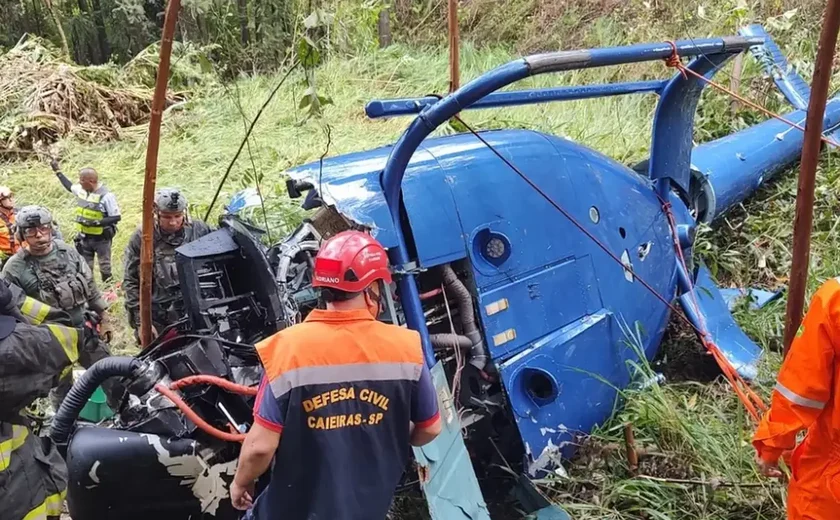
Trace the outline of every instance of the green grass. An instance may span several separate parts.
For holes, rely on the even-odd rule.
[[[726,518],[783,519],[782,485],[759,479],[752,463],[751,426],[733,393],[725,385],[683,382],[626,393],[626,407],[598,432],[569,471],[570,477],[546,483],[545,492],[573,512],[576,519],[721,519]],[[394,46],[386,50],[328,60],[317,72],[319,90],[334,100],[321,119],[308,119],[295,107],[305,88],[299,74],[293,75],[264,113],[252,137],[253,165],[281,218],[272,220],[275,238],[288,229],[296,214],[282,187],[282,172],[288,167],[317,159],[325,150],[325,124],[331,128],[330,156],[392,143],[409,122],[406,118],[372,121],[363,115],[364,102],[378,97],[404,97],[446,92],[448,79],[446,50]],[[245,78],[226,89],[219,85],[202,86],[184,108],[165,114],[157,185],[182,187],[195,208],[205,208],[245,132],[236,97],[251,118],[282,73],[273,77]],[[789,268],[795,180],[789,172],[761,191],[758,196],[701,236],[698,250],[724,283],[775,287],[784,283]],[[648,150],[655,99],[651,95],[615,98],[463,113],[463,118],[478,128],[513,127],[531,128],[576,139],[628,164],[644,158]],[[125,130],[122,141],[92,145],[69,140],[60,144],[65,172],[72,176],[81,167],[94,166],[119,200],[125,217],[115,243],[116,275],[122,277],[121,255],[132,229],[139,223],[145,154],[146,127]],[[819,179],[810,288],[839,271],[837,221],[840,172],[833,155],[823,160]],[[13,188],[20,204],[38,203],[50,207],[69,232],[73,199],[61,187],[44,162],[22,161],[0,165],[0,182]],[[779,345],[784,305],[777,302],[758,312],[739,311],[737,318],[746,331],[769,352],[757,386],[766,396],[779,358],[771,350]],[[668,73],[660,63],[574,73],[526,80],[516,88],[657,77]],[[706,93],[698,119],[698,140],[704,140],[740,128],[757,118],[746,110],[731,118],[725,97]],[[651,454],[643,459],[641,471],[655,476],[704,481],[710,485],[667,483],[631,477],[623,455],[622,427],[626,421],[634,424],[638,444]],[[465,81],[512,58],[512,52],[503,48],[475,48],[466,43],[462,53],[462,77]],[[221,201],[254,179],[254,168],[246,150],[240,158],[222,192]],[[658,26],[636,27],[627,43],[682,35]],[[701,348],[693,338],[675,332],[665,350],[671,357]],[[811,59],[813,26],[803,38],[783,42],[799,61]],[[132,350],[132,338],[125,329],[117,335],[116,350]],[[755,65],[747,65],[744,84],[762,86]],[[722,9],[708,25],[720,24],[718,34],[732,32]],[[602,40],[616,40],[606,21],[599,26]],[[721,479],[727,484],[747,483],[753,487],[720,486]],[[767,101],[773,106],[783,106],[774,96]],[[115,319],[125,320],[119,304]]]
[[[362,57],[328,61],[318,72],[318,88],[334,100],[334,105],[327,106],[322,119],[305,119],[305,114],[296,107],[304,89],[302,75],[294,72],[261,117],[251,139],[253,162],[245,149],[222,192],[221,203],[253,178],[254,165],[273,206],[294,215],[281,184],[282,172],[289,167],[320,158],[326,147],[325,125],[330,125],[330,156],[393,143],[409,121],[405,118],[371,121],[363,114],[364,103],[373,98],[423,95],[431,92],[444,93],[447,87],[447,54],[433,49],[415,50],[395,45],[387,50]],[[243,79],[233,85],[204,87],[183,107],[165,114],[159,158],[157,187],[174,186],[185,190],[195,217],[201,217],[245,132],[237,97],[249,119],[253,117],[282,73],[275,76]],[[467,113],[464,119],[479,128],[506,127],[532,128],[567,136],[614,154],[621,161],[641,159],[649,142],[654,97],[629,97]],[[122,277],[122,254],[131,233],[140,221],[147,127],[125,129],[122,141],[92,145],[71,140],[59,143],[62,168],[71,179],[81,167],[92,166],[117,197],[124,215],[113,247],[116,278]],[[15,190],[18,204],[42,204],[52,209],[67,235],[72,235],[72,209],[75,201],[58,183],[46,162],[22,161],[0,164],[0,181]],[[509,52],[499,49],[475,50],[466,45],[462,60],[464,82],[512,58]],[[609,79],[607,71],[523,81],[522,87]],[[120,332],[115,341],[119,349],[129,348],[134,343],[129,333]],[[272,230],[275,236],[282,236],[283,228]],[[116,310],[117,318],[122,321],[121,310]]]

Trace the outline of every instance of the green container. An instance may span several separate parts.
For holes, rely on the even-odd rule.
[[[98,422],[113,416],[113,412],[106,403],[106,399],[105,394],[102,388],[98,387],[81,411],[79,417],[84,420],[92,422]]]

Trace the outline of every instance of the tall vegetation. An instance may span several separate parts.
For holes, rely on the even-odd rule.
[[[446,37],[446,0],[184,0],[176,38],[200,47],[212,48],[211,59],[226,73],[275,71],[302,41],[329,43],[318,52],[365,53],[378,48],[381,17],[390,18],[387,39],[399,43],[442,44]],[[662,0],[460,0],[461,36],[479,46],[507,46],[523,52],[623,41],[632,34],[669,27],[696,34],[697,27],[733,28],[747,17],[763,19],[797,8],[808,19],[818,19],[824,2],[813,0],[739,0],[666,2]],[[26,33],[49,40],[79,65],[126,62],[159,39],[167,0],[0,0],[0,49],[12,47]],[[710,21],[711,13],[723,14]]]

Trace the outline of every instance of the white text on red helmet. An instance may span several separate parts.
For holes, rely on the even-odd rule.
[[[329,283],[340,283],[340,281],[338,277],[327,277],[325,276],[315,275],[315,280],[320,282]]]
[[[360,260],[364,262],[371,262],[380,261],[382,256],[382,251],[372,251],[369,249],[363,249],[360,253],[361,258]]]

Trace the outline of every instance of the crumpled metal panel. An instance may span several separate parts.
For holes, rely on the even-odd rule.
[[[749,302],[749,310],[758,310],[780,297],[783,291],[770,291],[754,288],[726,288],[719,291],[726,302],[729,310],[733,311],[738,304],[743,298],[747,298]]]
[[[541,471],[552,468],[562,458],[573,454],[575,440],[581,434],[588,433],[593,426],[608,418],[614,406],[617,395],[616,388],[625,387],[630,378],[630,368],[626,361],[637,358],[632,348],[624,342],[621,329],[607,311],[603,311],[584,317],[534,342],[532,346],[502,363],[499,367],[517,426],[524,443],[529,465],[528,472],[531,477],[541,476]]]
[[[764,39],[763,45],[753,47],[749,50],[753,56],[763,67],[794,108],[801,110],[807,110],[810,96],[810,87],[788,62],[781,50],[762,26],[758,24],[751,24],[739,30],[739,34],[749,37],[760,37]]]
[[[432,266],[463,258],[465,254],[455,203],[444,179],[444,174],[433,155],[427,151],[439,148],[464,150],[466,160],[469,150],[476,147],[461,135],[447,138],[431,139],[415,153],[407,169],[403,187],[403,198],[421,266]],[[380,176],[391,148],[382,148],[325,159],[322,169],[317,161],[291,169],[287,172],[294,180],[305,180],[311,183],[327,204],[335,206],[342,215],[357,223],[371,229],[371,233],[387,248],[396,247],[397,241],[392,220],[380,185]]]
[[[238,251],[239,247],[227,230],[219,229],[204,236],[199,240],[187,243],[180,246],[176,249],[177,253],[188,258],[201,258]]]
[[[438,396],[442,425],[442,432],[434,441],[420,448],[414,448],[414,453],[419,469],[420,480],[428,503],[431,517],[436,520],[491,520],[461,434],[461,427],[442,364],[438,362],[431,370],[432,377]]]
[[[246,209],[260,207],[262,203],[262,199],[256,188],[248,188],[236,192],[225,206],[226,211],[231,214],[235,214]]]
[[[724,355],[743,378],[750,380],[757,376],[758,370],[757,365],[763,353],[762,349],[751,340],[735,322],[728,308],[727,302],[720,292],[706,266],[702,265],[698,272],[693,291],[680,296],[680,302],[688,318],[694,325],[702,330],[701,317],[711,339],[721,350]],[[695,311],[694,300],[696,300],[699,313]]]

